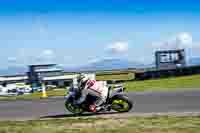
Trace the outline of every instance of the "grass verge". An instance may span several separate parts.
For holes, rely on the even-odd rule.
[[[13,121],[14,122],[8,121],[0,122],[0,133],[36,133],[34,132],[41,133],[47,132],[50,133],[113,133],[111,132],[120,133],[124,132],[129,133],[175,133],[179,132],[180,133],[199,133],[200,129],[200,117],[198,116],[185,117],[165,116],[154,116],[150,117],[140,117],[118,118],[111,118],[113,119],[107,118],[70,118],[46,120],[39,120],[19,122]]]
[[[110,73],[112,74],[106,74],[102,75],[104,74],[100,74],[98,75],[97,73],[96,78],[98,80],[129,80],[134,79],[134,73],[123,73],[125,74],[121,73],[112,73],[114,74]]]
[[[176,77],[169,78],[163,79],[152,80],[138,81],[134,81],[126,82],[125,85],[128,91],[168,91],[185,90],[200,89],[200,75],[191,75],[193,76]]]

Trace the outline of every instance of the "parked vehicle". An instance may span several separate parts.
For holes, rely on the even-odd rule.
[[[12,85],[6,85],[8,84],[4,85],[1,85],[0,88],[0,96],[17,96],[18,94],[17,90],[15,85],[11,84]]]
[[[32,88],[28,88],[24,87],[25,88],[21,87],[19,88],[17,88],[17,93],[18,91],[19,95],[26,94],[30,94],[32,92]]]

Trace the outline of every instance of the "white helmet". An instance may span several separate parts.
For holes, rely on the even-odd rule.
[[[77,79],[78,83],[79,88],[80,87],[85,83],[86,83],[87,80],[88,82],[88,77],[84,74],[80,74]]]

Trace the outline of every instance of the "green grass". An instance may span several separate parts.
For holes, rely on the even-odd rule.
[[[161,116],[153,116],[149,117],[140,117],[118,118],[65,118],[61,119],[43,120],[25,121],[21,122],[13,121],[8,121],[0,122],[0,133],[46,133],[44,132],[53,133],[199,133],[200,129],[200,117],[196,116],[197,117],[189,117]]]
[[[128,74],[124,73],[126,74],[116,73],[114,74],[107,74],[103,75],[105,74],[96,75],[96,79],[99,80],[129,80],[134,79],[134,74],[132,73],[126,73]]]
[[[162,79],[152,80],[138,81],[134,81],[126,82],[125,85],[128,91],[168,91],[181,90],[200,89],[200,75],[194,75],[192,76],[177,77]]]

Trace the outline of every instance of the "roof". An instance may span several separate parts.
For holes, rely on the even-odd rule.
[[[56,71],[54,72],[60,71],[64,71],[62,69],[56,68],[48,68],[46,69],[38,69],[34,71],[37,72],[53,72]]]
[[[45,66],[43,67],[50,66],[54,66],[58,64],[32,64],[34,65],[29,65],[29,67],[42,67]]]
[[[0,81],[4,82],[5,81],[13,81],[26,80],[28,79],[28,76],[21,76],[19,77],[0,77]]]
[[[15,75],[1,75],[0,77],[8,78],[13,77],[23,77],[27,75],[25,74],[19,74]]]
[[[176,49],[174,50],[164,50],[156,51],[156,54],[163,53],[174,53],[182,51],[181,52],[186,51],[183,49]]]
[[[0,81],[3,81],[7,79],[3,77],[0,77]]]

